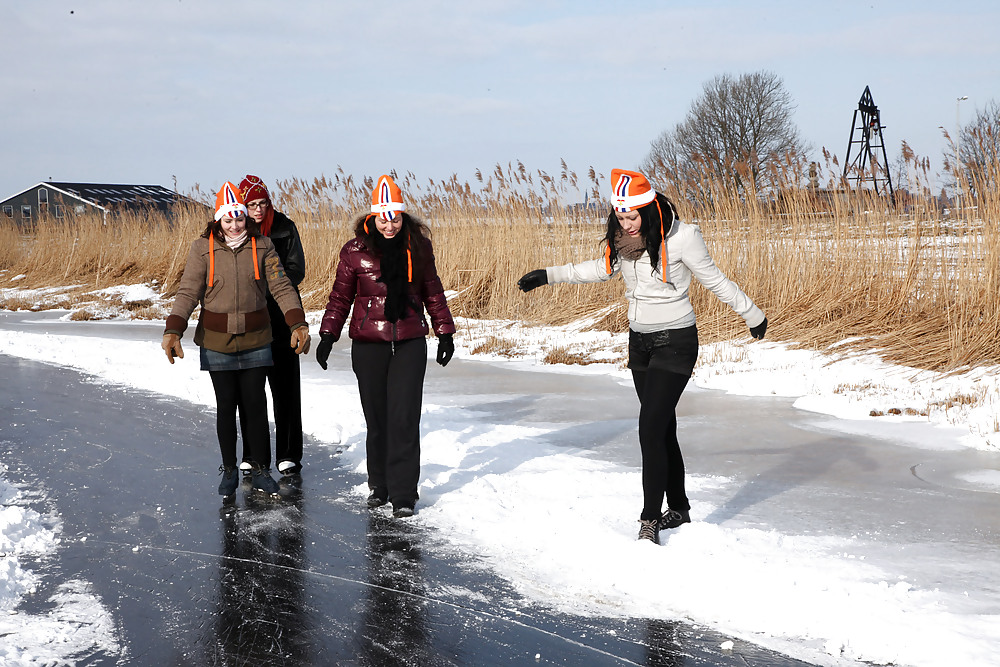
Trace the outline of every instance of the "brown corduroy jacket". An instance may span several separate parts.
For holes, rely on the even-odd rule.
[[[270,239],[263,236],[256,237],[256,254],[251,238],[234,250],[214,237],[209,239],[198,238],[192,244],[171,313],[167,319],[165,332],[182,335],[196,306],[202,306],[194,338],[196,344],[217,352],[232,353],[258,348],[269,344],[272,339],[266,297],[269,292],[282,310],[286,322],[292,330],[307,325],[299,297],[287,276]],[[214,244],[214,269],[209,287],[210,262],[209,243]]]

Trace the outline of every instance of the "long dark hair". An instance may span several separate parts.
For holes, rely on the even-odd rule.
[[[429,227],[419,219],[404,211],[399,213],[402,219],[401,233],[410,250],[413,263],[415,283],[426,264],[429,245],[430,233]],[[357,217],[354,228],[355,235],[362,240],[368,250],[377,257],[382,255],[376,239],[381,236],[375,225],[377,215],[372,214]]]
[[[659,262],[659,248],[662,240],[661,231],[661,214],[664,233],[668,236],[675,220],[679,219],[676,213],[676,209],[671,201],[663,194],[656,192],[656,199],[648,204],[637,209],[641,218],[640,232],[655,273]],[[605,237],[602,242],[605,246],[610,265],[614,264],[618,257],[618,253],[614,240],[622,228],[613,210],[608,217]]]
[[[200,236],[206,239],[213,236],[222,243],[226,242],[225,236],[222,229],[220,220],[210,220],[205,229]],[[250,216],[246,214],[246,228],[248,237],[260,237],[260,227],[258,222]]]

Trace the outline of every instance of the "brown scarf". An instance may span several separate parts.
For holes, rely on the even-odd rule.
[[[645,239],[641,234],[634,237],[628,235],[620,227],[615,237],[615,245],[619,257],[626,260],[633,261],[637,260],[646,250]]]

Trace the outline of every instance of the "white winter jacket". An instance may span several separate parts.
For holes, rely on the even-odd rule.
[[[654,271],[648,253],[644,252],[635,262],[618,257],[609,275],[603,258],[586,262],[546,268],[548,283],[584,283],[606,281],[621,272],[626,284],[626,297],[628,301],[628,317],[631,329],[641,333],[687,327],[695,324],[695,314],[689,298],[689,289],[692,275],[744,319],[748,327],[752,328],[762,323],[766,316],[741,289],[716,266],[709,253],[698,226],[675,221],[668,235],[667,245],[670,283],[663,282],[658,271]]]

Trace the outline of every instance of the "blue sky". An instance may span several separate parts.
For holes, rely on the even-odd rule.
[[[583,179],[590,165],[605,175],[614,167],[636,167],[658,133],[679,123],[704,84],[718,74],[769,70],[781,77],[796,104],[795,121],[818,157],[823,146],[844,159],[853,112],[867,84],[882,115],[891,160],[904,139],[938,171],[945,144],[940,127],[950,130],[1000,95],[1000,3],[984,0],[884,2],[588,1],[325,1],[65,0],[0,1],[0,25],[4,26],[0,87],[4,92],[0,198],[44,180],[161,184],[185,192],[197,184],[208,192],[249,172],[266,179],[312,178],[338,171],[372,177],[391,169],[414,172],[419,181],[457,177],[471,181],[475,171],[519,160],[529,169],[558,174],[561,158]]]

